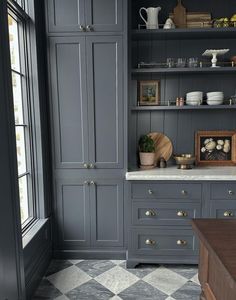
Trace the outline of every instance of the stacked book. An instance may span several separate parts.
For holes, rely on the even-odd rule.
[[[205,27],[203,28],[208,28],[212,27],[212,22],[211,13],[199,12],[187,12],[186,17],[186,27],[189,28],[200,28]],[[168,16],[173,20],[174,16],[172,13]]]

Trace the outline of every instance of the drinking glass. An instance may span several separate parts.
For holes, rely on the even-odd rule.
[[[178,68],[182,68],[186,67],[186,58],[178,58],[177,61],[177,66]]]
[[[188,67],[190,68],[194,68],[198,67],[198,58],[192,58],[194,57],[188,59]]]
[[[167,58],[166,63],[166,64],[168,68],[172,68],[176,65],[175,64],[174,58]]]

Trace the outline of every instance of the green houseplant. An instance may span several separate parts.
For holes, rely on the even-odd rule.
[[[154,166],[155,162],[155,147],[153,139],[151,137],[147,135],[144,135],[140,137],[139,142],[139,152],[140,162],[141,166]]]

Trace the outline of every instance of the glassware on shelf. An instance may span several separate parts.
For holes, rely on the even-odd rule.
[[[186,67],[186,58],[178,58],[177,61],[176,65],[178,69],[179,68],[183,68]]]
[[[175,62],[174,58],[167,58],[166,63],[166,64],[168,68],[172,68],[175,67]]]
[[[190,68],[194,68],[198,67],[198,58],[197,57],[193,58],[195,57],[190,57],[192,58],[188,58],[188,67]]]

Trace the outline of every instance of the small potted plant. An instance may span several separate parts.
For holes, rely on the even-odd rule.
[[[140,162],[141,166],[154,166],[155,164],[155,147],[153,139],[149,136],[148,135],[144,135],[140,137],[139,144],[139,150]]]

